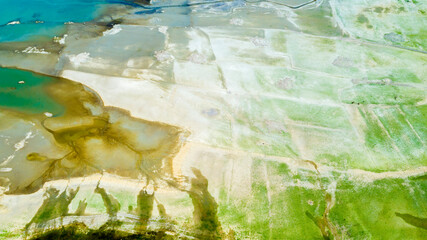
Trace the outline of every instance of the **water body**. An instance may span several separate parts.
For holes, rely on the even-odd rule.
[[[63,114],[64,110],[63,106],[56,102],[50,97],[45,88],[47,85],[56,81],[54,78],[26,71],[16,69],[4,68],[0,68],[0,107],[2,107],[27,113],[41,113],[48,112],[54,115],[59,115]]]
[[[43,0],[32,0],[34,1],[18,0],[13,1],[5,0],[0,0],[0,34],[0,42],[26,41],[38,37],[47,37],[51,38],[54,36],[64,34],[66,25],[64,23],[72,22],[77,23],[90,21],[100,16],[108,8],[118,4],[136,6],[132,1],[120,0],[57,0],[53,1]]]

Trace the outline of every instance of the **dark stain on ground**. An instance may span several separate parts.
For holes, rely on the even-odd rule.
[[[30,239],[33,240],[59,240],[57,239],[66,240],[146,240],[169,239],[174,239],[162,231],[149,231],[142,233],[129,233],[124,231],[112,229],[95,229],[97,230],[89,229],[84,223],[75,223],[58,229],[54,229],[35,236]]]
[[[407,223],[415,227],[420,228],[427,230],[427,218],[422,218],[413,216],[409,214],[404,214],[396,212],[396,216],[399,217]]]

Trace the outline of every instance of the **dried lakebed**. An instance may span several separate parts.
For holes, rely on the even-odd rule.
[[[51,11],[52,18],[37,9],[51,3],[34,2],[37,7],[21,12],[13,10],[2,15],[0,30],[0,126],[0,239],[50,239],[55,238],[70,239],[423,239],[426,233],[427,204],[427,133],[426,48],[426,3],[422,1],[377,0],[261,1],[216,1],[198,0],[108,1],[90,2],[78,0],[57,3],[69,5],[70,11],[61,15],[61,7],[43,10]],[[75,12],[70,7],[79,5],[83,10]]]

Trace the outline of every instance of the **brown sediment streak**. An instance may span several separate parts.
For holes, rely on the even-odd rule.
[[[339,233],[337,228],[331,221],[328,216],[329,214],[330,209],[333,207],[334,203],[332,197],[329,193],[326,193],[325,196],[326,203],[327,205],[323,214],[321,217],[318,217],[314,216],[308,211],[305,212],[307,217],[309,217],[317,226],[320,230],[324,239],[336,239],[338,240],[341,239],[340,233]]]
[[[183,144],[181,137],[189,133],[180,128],[159,122],[153,122],[131,117],[128,111],[114,107],[105,107],[100,97],[84,85],[62,78],[55,78],[45,89],[48,95],[65,108],[64,115],[48,118],[38,115],[21,113],[24,119],[37,123],[38,130],[52,135],[51,141],[53,148],[61,150],[67,154],[59,158],[49,158],[49,152],[33,152],[27,155],[27,162],[49,163],[42,174],[25,185],[19,185],[19,183],[11,182],[8,194],[33,192],[41,188],[45,182],[57,179],[68,179],[72,177],[80,177],[95,173],[106,172],[132,178],[137,178],[142,175],[149,180],[155,181],[164,177],[173,177],[173,159]],[[20,169],[13,169],[12,173],[16,171]]]
[[[319,169],[318,171],[318,166],[314,161],[308,160],[306,160],[304,161],[312,165],[313,165],[313,166],[318,174],[320,174]]]
[[[333,239],[337,240],[342,239],[341,234],[336,226],[332,222],[329,218],[329,213],[332,208],[335,204],[335,198],[334,193],[331,194],[323,185],[321,178],[321,173],[319,172],[317,164],[309,160],[305,161],[309,163],[314,167],[317,172],[317,180],[321,189],[324,193],[326,205],[325,209],[322,216],[314,216],[308,211],[305,212],[306,216],[310,218],[316,225],[320,230],[322,235],[325,240]]]

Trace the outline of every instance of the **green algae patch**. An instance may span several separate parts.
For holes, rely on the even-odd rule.
[[[422,141],[423,141],[417,133],[406,119],[404,114],[399,108],[395,107],[390,107],[385,109],[383,108],[375,108],[374,111],[386,131],[399,151],[408,161],[412,162],[427,163],[423,160],[426,154],[425,147]]]
[[[413,105],[423,100],[426,96],[425,90],[409,86],[403,86],[391,85],[385,84],[381,82],[375,82],[372,84],[360,84],[342,91],[341,94],[342,102],[350,104],[376,104],[399,105]]]
[[[425,121],[426,118],[427,120],[427,105],[423,105],[413,106],[407,105],[405,106],[401,106],[401,109],[406,118],[413,128],[417,133],[421,139],[427,139],[427,125]]]
[[[251,170],[251,193],[250,197],[242,198],[227,195],[225,191],[220,192],[219,211],[219,216],[223,226],[232,226],[238,239],[242,238],[259,239],[299,239],[301,235],[311,239],[322,239],[322,233],[316,225],[310,218],[306,216],[306,213],[316,218],[320,216],[324,213],[326,208],[325,193],[318,185],[319,177],[316,172],[300,170],[296,173],[290,170],[287,164],[261,159],[256,159],[252,161]],[[310,184],[314,187],[307,188]],[[328,181],[322,180],[326,184]]]
[[[393,146],[393,143],[384,130],[379,123],[379,121],[374,112],[373,112],[367,107],[361,106],[363,107],[359,107],[359,111],[364,120],[366,124],[366,129],[364,129],[365,135],[365,144],[371,151],[376,157],[375,159],[376,165],[382,166],[383,170],[392,167],[393,167],[393,163],[398,161],[399,157],[401,157]],[[391,159],[393,162],[390,162]]]
[[[399,170],[413,167],[424,166],[427,160],[427,156],[422,138],[425,134],[425,122],[421,123],[419,118],[413,118],[408,114],[405,115],[405,111],[414,110],[412,106],[390,107],[384,108],[380,106],[376,107],[360,106],[358,109],[365,122],[365,126],[363,130],[365,139],[365,144],[373,158],[374,162],[371,169],[383,171],[389,169]],[[419,112],[413,112],[421,115]]]
[[[270,206],[268,194],[268,187],[265,181],[264,165],[262,161],[256,160],[252,163],[251,172],[251,183],[252,195],[253,199],[251,202],[253,207],[257,210],[248,216],[251,228],[251,230],[257,238],[264,239],[268,239],[270,234],[269,208]]]
[[[363,14],[359,14],[357,17],[357,21],[360,23],[367,23],[369,22],[368,18],[364,15]]]
[[[276,34],[275,32],[271,38],[272,44],[273,49],[277,51],[285,53],[287,52],[286,41],[286,34],[283,32],[277,32]]]
[[[258,159],[252,163],[251,179],[252,185],[251,197],[245,199],[228,196],[225,191],[221,192],[219,204],[219,215],[224,226],[235,226],[236,236],[244,236],[253,239],[298,239],[302,236],[312,239],[375,239],[384,238],[421,239],[425,232],[426,198],[424,191],[426,184],[425,177],[397,179],[389,178],[369,181],[370,173],[362,179],[353,178],[352,174],[335,172],[319,173],[315,171],[300,169],[290,170],[286,164]]]
[[[0,239],[20,239],[18,238],[22,235],[18,232],[14,232],[4,231],[0,231]]]
[[[379,238],[390,239],[422,239],[425,233],[424,229],[411,226],[413,223],[422,227],[425,222],[425,217],[426,197],[423,193],[423,185],[425,188],[425,179],[423,182],[410,181],[403,179],[385,179],[367,183],[361,183],[344,180],[338,181],[336,194],[336,203],[330,214],[330,218],[334,221],[339,222],[342,227],[347,230],[348,236],[353,239],[375,239]],[[409,224],[405,221],[412,222]],[[395,213],[401,213],[400,215]]]
[[[58,116],[64,112],[64,107],[57,103],[47,92],[46,86],[55,82],[54,78],[16,69],[4,68],[0,67],[0,106],[3,107],[29,113],[41,113],[48,112]]]
[[[397,82],[414,83],[422,83],[423,81],[415,74],[407,69],[393,69],[390,74],[389,77],[393,82]]]

